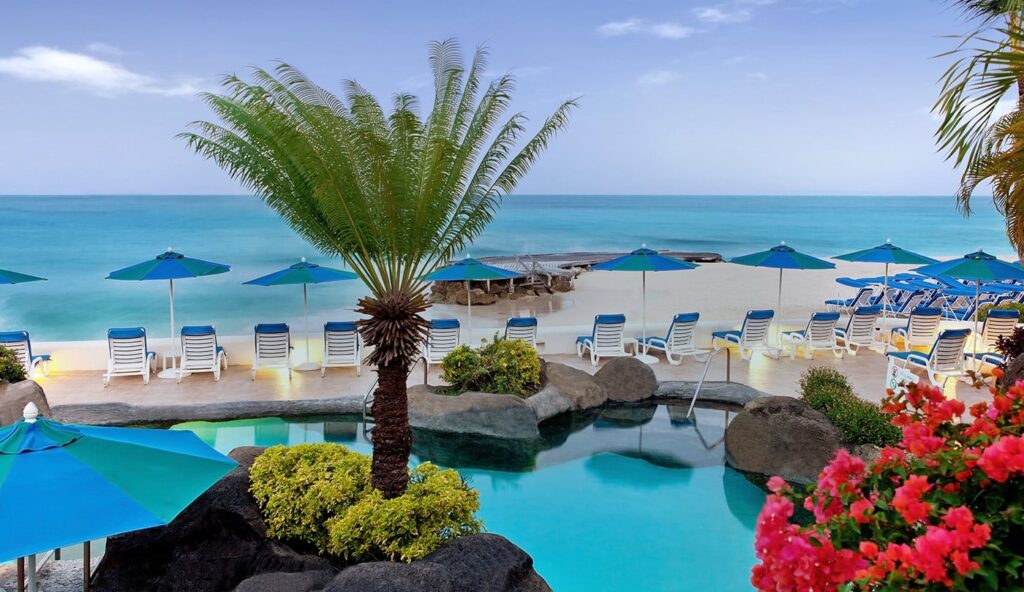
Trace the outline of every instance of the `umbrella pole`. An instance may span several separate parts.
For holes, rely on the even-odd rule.
[[[305,330],[305,338],[306,358],[305,362],[296,366],[294,370],[303,371],[310,371],[319,369],[321,367],[311,362],[310,335],[309,323],[308,288],[308,284],[303,283],[304,318]]]
[[[887,312],[889,307],[888,294],[889,263],[887,261],[885,264],[885,272],[884,279],[882,300],[883,306],[883,318],[887,318]]]
[[[88,592],[91,578],[91,541],[87,541],[83,543],[83,592]]]
[[[465,279],[464,283],[467,294],[467,312],[468,316],[467,327],[467,341],[472,348],[472,309],[471,294],[470,281]]]
[[[642,339],[640,343],[643,343],[646,337],[646,271],[642,271]],[[645,352],[641,353],[640,348],[640,344],[636,342],[635,347],[634,356],[641,361],[647,364],[655,364],[659,361],[656,357],[649,355]]]
[[[174,294],[174,288],[173,279],[169,279],[169,299],[170,321],[170,350],[171,364],[170,368],[166,368],[166,357],[164,361],[163,369],[158,375],[159,378],[169,379],[170,378],[177,378],[175,350],[175,317]]]

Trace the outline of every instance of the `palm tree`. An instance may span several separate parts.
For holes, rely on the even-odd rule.
[[[936,133],[938,147],[963,171],[957,195],[958,206],[965,215],[971,214],[971,199],[978,186],[987,181],[991,184],[994,204],[1005,217],[1007,237],[1020,256],[1024,256],[1024,32],[1022,28],[1024,0],[956,0],[967,17],[980,22],[974,31],[962,37],[958,47],[944,55],[957,57],[942,78],[942,93],[932,110],[943,118]],[[1005,97],[1014,91],[1013,106],[1008,114],[1001,116],[994,115]]]
[[[365,343],[374,347],[368,360],[379,372],[372,411],[376,422],[373,434],[372,484],[389,498],[406,491],[412,434],[408,421],[407,377],[418,356],[429,323],[419,314],[428,309],[422,277],[452,258],[484,230],[504,196],[513,190],[558,131],[564,129],[576,100],[564,101],[518,149],[528,119],[520,112],[505,118],[514,84],[512,75],[501,76],[482,89],[487,50],[478,48],[467,70],[457,41],[449,40],[429,45],[429,61],[434,81],[434,98],[430,115],[420,118],[416,96],[395,94],[389,113],[355,81],[344,81],[344,97],[338,97],[315,84],[293,67],[281,63],[271,72],[255,68],[249,82],[232,75],[223,80],[224,93],[202,95],[221,122],[194,121],[181,136],[193,150],[215,162],[282,216],[291,228],[326,255],[342,257],[367,285],[370,295],[359,300],[357,310],[370,318],[358,323]]]

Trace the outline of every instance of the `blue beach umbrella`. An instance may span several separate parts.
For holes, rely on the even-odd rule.
[[[170,312],[170,331],[172,367],[158,374],[162,378],[174,378],[178,375],[174,367],[175,338],[174,301],[174,280],[221,274],[229,271],[231,266],[187,257],[175,252],[169,246],[167,251],[151,259],[110,273],[106,278],[112,280],[137,281],[166,280],[169,284]]]
[[[592,266],[593,270],[642,272],[642,338],[646,339],[646,272],[678,271],[695,269],[698,265],[669,256],[660,254],[643,246],[639,249],[635,250],[628,254]],[[642,355],[638,353],[637,357],[646,363],[652,364],[658,361],[654,356]]]
[[[246,285],[270,286],[291,285],[301,284],[303,288],[305,328],[306,362],[297,366],[296,370],[307,371],[320,368],[310,360],[308,300],[308,284],[318,284],[357,279],[358,275],[352,272],[330,268],[307,262],[304,256],[299,262],[279,271],[245,282]]]
[[[0,538],[0,562],[29,556],[30,584],[34,555],[49,550],[128,532],[167,524],[207,489],[236,466],[235,462],[212,449],[191,432],[68,425],[38,417],[38,409],[31,403],[26,406],[24,419],[12,425],[0,427],[0,522],[3,534]]]
[[[5,284],[17,284],[38,281],[46,281],[46,278],[39,277],[12,271],[0,269],[0,285]]]
[[[902,264],[923,265],[937,263],[935,259],[903,249],[892,244],[888,238],[885,243],[871,248],[837,256],[836,259],[853,262],[860,262],[883,263],[885,267],[882,298],[883,306],[883,316],[885,316],[890,307],[888,302],[889,268],[890,264]]]
[[[423,281],[463,281],[467,292],[467,340],[471,338],[472,326],[472,311],[470,281],[483,281],[519,278],[522,274],[501,268],[485,264],[468,256],[463,259],[445,267],[440,268],[422,277]]]

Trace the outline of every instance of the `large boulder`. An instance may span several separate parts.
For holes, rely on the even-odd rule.
[[[547,383],[560,391],[572,404],[572,410],[584,410],[599,407],[605,404],[608,399],[608,394],[604,387],[596,381],[594,377],[582,370],[563,364],[555,362],[546,362],[544,366],[544,375]]]
[[[768,475],[778,475],[789,481],[805,483],[813,482],[842,445],[841,434],[825,415],[811,408],[806,402],[790,397],[774,396],[756,399],[745,405],[728,426],[725,439],[727,460],[733,467],[743,471]]]
[[[609,360],[594,376],[595,381],[604,387],[610,401],[621,402],[635,402],[650,398],[658,390],[658,381],[652,368],[648,365],[633,357],[622,357]]]
[[[419,561],[409,564],[386,562],[365,563],[346,569],[326,588],[324,592],[550,592],[550,586],[534,571],[532,557],[503,537],[491,534],[479,534],[456,539]]]
[[[187,508],[167,526],[143,530],[109,538],[103,558],[92,581],[94,592],[136,592],[142,590],[159,590],[167,592],[218,592],[232,589],[254,575],[271,572],[335,571],[332,562],[315,555],[302,553],[284,544],[267,538],[265,522],[249,490],[249,468],[263,448],[244,447],[230,453],[240,466],[220,480]]]
[[[424,385],[416,385],[408,390],[410,424],[415,428],[443,432],[479,435],[505,439],[530,440],[540,437],[536,417],[533,410],[518,396],[473,392],[468,392],[457,396],[436,394]]]
[[[482,289],[478,288],[473,288],[470,292],[472,299],[472,305],[476,306],[481,305],[491,305],[497,302],[498,296],[494,293],[489,293]],[[454,303],[460,305],[467,305],[469,302],[469,296],[464,288],[453,292],[450,288],[448,295],[449,301],[454,300]]]
[[[305,572],[287,572],[265,573],[248,578],[235,587],[232,592],[309,592],[322,590],[337,575],[337,571],[309,571]]]
[[[526,399],[526,404],[534,413],[538,422],[543,421],[555,416],[573,410],[573,402],[569,399],[559,390],[552,385],[548,384],[538,392]]]
[[[8,425],[16,422],[22,418],[26,404],[30,402],[34,403],[42,417],[51,417],[51,410],[43,390],[37,382],[30,380],[25,380],[17,383],[0,383],[0,425]]]

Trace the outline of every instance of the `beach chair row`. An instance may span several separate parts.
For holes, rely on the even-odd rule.
[[[887,315],[906,318],[919,307],[939,308],[943,319],[962,321],[971,319],[977,310],[989,306],[993,307],[1009,303],[1024,303],[1024,285],[1014,282],[984,282],[979,286],[935,278],[935,283],[921,280],[893,281],[888,288],[874,284],[861,287],[853,298],[825,300],[826,310],[846,314],[865,306],[885,306]]]

